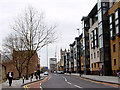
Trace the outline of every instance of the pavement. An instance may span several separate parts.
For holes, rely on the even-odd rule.
[[[35,75],[32,80],[32,82],[29,77],[29,80],[24,80],[24,84],[23,84],[23,80],[22,79],[18,80],[13,80],[12,83],[11,88],[9,85],[8,79],[6,82],[5,82],[1,84],[0,85],[1,87],[2,85],[2,90],[5,90],[5,88],[10,88],[14,89],[15,88],[19,89],[17,88],[22,88],[22,84],[23,85],[30,83],[37,81],[40,81],[38,80],[40,79],[36,80]],[[42,73],[41,75],[41,79],[43,79],[45,77]]]
[[[84,78],[93,80],[103,82],[109,83],[116,84],[120,85],[120,78],[119,77],[111,76],[105,76],[91,75],[81,75],[82,78],[83,77]],[[76,73],[72,73],[71,75],[77,76],[81,76],[79,75],[81,74]],[[68,75],[69,75],[71,74],[65,73]]]

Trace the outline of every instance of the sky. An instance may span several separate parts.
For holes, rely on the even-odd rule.
[[[56,57],[59,62],[60,58],[60,49],[63,49],[64,51],[65,47],[68,51],[69,47],[69,44],[72,44],[77,36],[78,36],[78,30],[77,32],[78,27],[80,29],[80,33],[82,33],[81,20],[83,16],[87,16],[92,9],[95,5],[97,2],[97,0],[0,0],[0,50],[2,50],[2,46],[3,40],[8,34],[12,32],[11,27],[10,29],[10,25],[12,22],[14,17],[15,17],[20,14],[20,13],[24,11],[24,9],[28,7],[29,6],[31,6],[35,8],[39,11],[41,11],[45,13],[45,17],[48,24],[55,23],[57,24],[56,31],[56,33],[58,37],[57,41],[55,43],[48,45],[48,50],[46,46],[41,49],[38,53],[38,55],[40,59],[41,66],[46,66],[47,64],[47,50],[48,52],[48,61],[49,59],[50,58],[55,57],[55,51],[56,53]]]

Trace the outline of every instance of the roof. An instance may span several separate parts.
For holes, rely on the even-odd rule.
[[[96,4],[93,8],[88,15],[89,18],[95,15],[96,12],[97,14],[97,2]]]

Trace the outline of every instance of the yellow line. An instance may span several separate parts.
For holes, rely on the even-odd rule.
[[[33,83],[29,84],[28,84],[22,87],[26,88],[25,89],[25,90],[29,90],[28,85],[32,85]],[[40,82],[45,80],[47,77],[46,78],[40,81],[39,82]],[[37,82],[36,82],[33,84],[38,83],[38,82]]]

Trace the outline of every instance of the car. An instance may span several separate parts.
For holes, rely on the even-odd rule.
[[[62,71],[57,71],[58,74],[64,74],[64,72]]]
[[[45,70],[44,75],[48,75],[48,72],[46,71]]]

